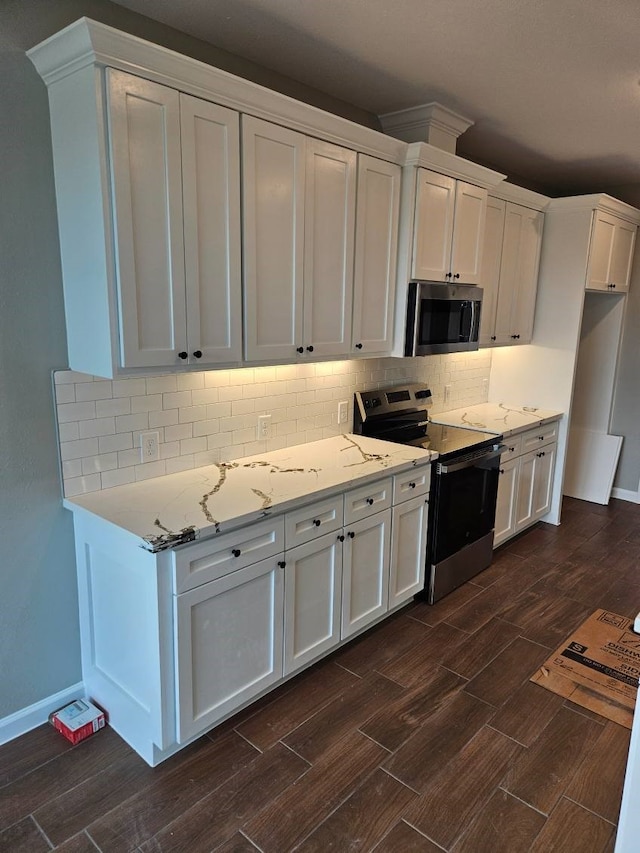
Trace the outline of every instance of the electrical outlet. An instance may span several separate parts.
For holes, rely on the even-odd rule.
[[[257,440],[263,440],[271,438],[271,415],[269,414],[258,415],[257,432]]]
[[[140,436],[141,461],[145,463],[159,460],[159,433],[156,431],[152,432],[141,433]]]
[[[348,419],[348,401],[342,401],[338,403],[338,423],[340,424],[347,423]]]
[[[445,386],[444,384],[444,389],[443,402],[446,403],[450,402],[451,392],[451,386],[450,384],[446,384]]]

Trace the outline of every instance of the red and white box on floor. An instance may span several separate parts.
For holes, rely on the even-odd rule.
[[[105,726],[106,720],[104,712],[85,699],[78,699],[66,706],[50,714],[49,721],[58,731],[74,744],[78,743]]]

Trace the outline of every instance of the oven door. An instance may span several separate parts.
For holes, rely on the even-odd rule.
[[[429,562],[433,565],[441,563],[449,557],[490,533],[494,530],[501,449],[495,449],[475,458],[435,464],[436,468],[431,505]]]

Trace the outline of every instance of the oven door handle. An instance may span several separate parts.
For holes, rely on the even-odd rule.
[[[447,474],[473,467],[482,467],[488,461],[500,457],[506,446],[501,444],[495,449],[481,456],[456,463],[455,461],[449,464],[439,464],[438,469],[438,474]]]

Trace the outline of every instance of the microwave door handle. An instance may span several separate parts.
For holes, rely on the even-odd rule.
[[[473,336],[475,328],[476,320],[476,306],[477,304],[475,299],[471,299],[470,303],[471,305],[471,316],[470,335]]]

